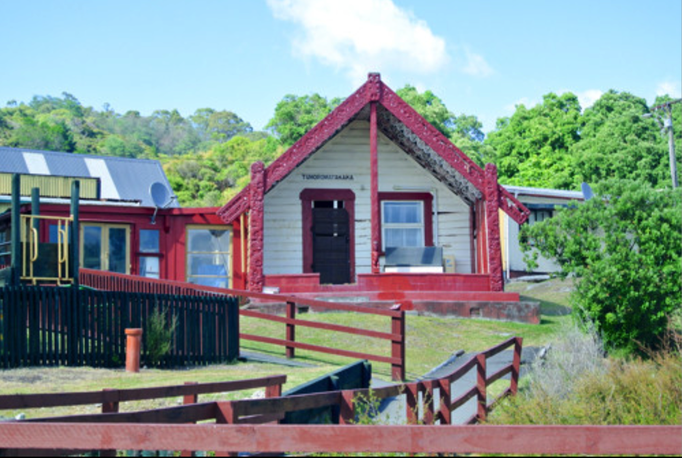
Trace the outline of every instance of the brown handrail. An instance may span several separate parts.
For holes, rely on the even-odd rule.
[[[287,375],[276,375],[267,377],[221,382],[197,383],[156,387],[125,389],[106,389],[102,391],[57,393],[0,395],[0,410],[71,406],[93,404],[115,403],[183,396],[197,396],[202,394],[232,392],[256,388],[280,387],[274,392],[281,394],[281,387],[286,381]]]

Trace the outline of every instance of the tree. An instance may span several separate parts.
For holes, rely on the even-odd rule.
[[[556,260],[561,267],[561,276],[576,276],[576,290],[573,295],[574,311],[581,318],[591,318],[609,345],[631,351],[638,350],[638,344],[653,348],[659,345],[668,325],[668,317],[675,311],[679,311],[682,299],[682,189],[654,189],[650,184],[640,181],[611,179],[595,185],[595,198],[578,205],[557,210],[555,217],[522,229],[521,239],[531,268],[538,253]]]
[[[571,146],[570,152],[574,159],[575,174],[574,187],[583,182],[595,183],[609,178],[632,179],[645,181],[655,186],[670,184],[667,138],[662,138],[654,120],[642,118],[642,114],[650,112],[646,101],[629,93],[609,90],[592,106],[584,111],[580,142]]]
[[[494,161],[497,165],[500,181],[506,184],[546,188],[571,189],[575,187],[574,171],[570,148],[579,141],[582,122],[580,113],[581,109],[577,97],[571,93],[565,93],[561,95],[551,93],[543,96],[543,102],[530,109],[526,108],[523,104],[517,106],[515,112],[511,117],[498,119],[496,130],[488,135],[485,143],[494,149]]]
[[[236,135],[253,132],[252,126],[234,113],[229,111],[216,111],[210,108],[203,108],[195,111],[194,115],[189,118],[195,125],[199,135],[203,141],[213,141],[223,143],[229,140]]]
[[[480,165],[484,165],[492,155],[492,149],[482,143],[486,135],[482,131],[483,126],[476,116],[462,114],[457,116],[448,109],[439,97],[429,90],[419,93],[417,89],[410,85],[407,85],[395,92],[431,124],[450,140],[469,157]]]
[[[301,96],[297,96],[288,94],[276,105],[274,117],[267,123],[266,128],[274,132],[285,147],[291,146],[302,137],[337,106],[341,103],[341,99],[336,98],[329,101],[324,97],[317,94]]]

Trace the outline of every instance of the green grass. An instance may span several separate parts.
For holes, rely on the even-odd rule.
[[[406,377],[411,381],[441,363],[457,350],[472,352],[485,350],[513,336],[524,337],[524,346],[544,346],[551,342],[554,335],[563,323],[570,321],[568,299],[572,285],[570,281],[551,280],[543,283],[511,283],[506,290],[522,292],[522,300],[540,301],[542,316],[540,325],[477,319],[444,318],[408,315],[406,319],[407,349]],[[296,341],[342,349],[350,349],[374,355],[390,356],[390,343],[384,340],[313,329],[297,326],[296,331]],[[340,324],[346,326],[390,332],[390,317],[351,313],[300,313],[297,318],[311,321]],[[285,325],[254,318],[241,318],[242,332],[285,339]],[[296,359],[315,364],[322,363],[344,365],[354,360],[349,358],[296,349]],[[285,352],[283,347],[242,340],[242,348],[283,356]],[[390,380],[390,364],[372,362],[373,374],[385,380]]]

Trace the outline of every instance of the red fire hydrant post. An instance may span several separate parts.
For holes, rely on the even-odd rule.
[[[127,337],[126,346],[126,372],[138,373],[140,369],[140,361],[141,339],[143,330],[139,328],[130,328],[124,330]]]

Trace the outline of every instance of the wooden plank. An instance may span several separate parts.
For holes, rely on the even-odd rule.
[[[301,349],[342,356],[360,359],[365,359],[393,364],[400,364],[401,360],[398,358],[387,357],[368,354],[345,350],[325,347],[297,342],[289,342],[285,340],[240,333],[240,337],[241,339],[283,346],[287,346]]]
[[[387,333],[351,327],[326,323],[313,322],[308,320],[294,319],[258,312],[247,310],[241,310],[240,315],[248,317],[262,319],[275,322],[318,329],[334,331],[388,340],[396,342],[400,342],[404,339],[400,334],[394,333]]]
[[[214,393],[239,391],[249,389],[272,386],[278,386],[286,383],[287,375],[277,375],[268,377],[222,382],[214,382],[192,385],[175,385],[162,387],[86,392],[34,394],[0,395],[0,410],[49,407],[97,404],[112,402],[122,402]]]
[[[178,424],[209,420],[216,418],[216,402],[203,403],[155,409],[136,412],[112,413],[107,413],[53,417],[49,417],[26,420],[23,420],[28,423],[143,423],[178,423]]]
[[[472,398],[478,394],[478,390],[476,386],[473,386],[471,389],[461,395],[457,398],[451,402],[451,411],[455,410],[463,405]]]
[[[512,372],[512,365],[511,364],[507,366],[506,366],[495,373],[488,377],[486,382],[488,386],[489,385],[500,379],[506,375]]]
[[[464,426],[355,426],[319,425],[219,425],[213,424],[191,425],[115,424],[71,424],[5,423],[0,426],[0,448],[13,448],[91,450],[112,448],[130,450],[217,450],[253,453],[270,453],[286,450],[290,452],[329,452],[352,453],[371,451],[377,453],[401,452],[408,453],[540,454],[561,455],[631,455],[664,454],[678,455],[682,449],[682,426],[568,426],[564,425],[544,426],[510,426],[486,425]]]
[[[512,337],[497,345],[482,352],[487,359],[507,349],[512,346],[516,343],[516,337]]]
[[[230,402],[235,413],[238,417],[289,412],[339,405],[341,402],[341,391],[334,391],[332,392],[326,392],[291,396],[275,398],[253,399]]]

